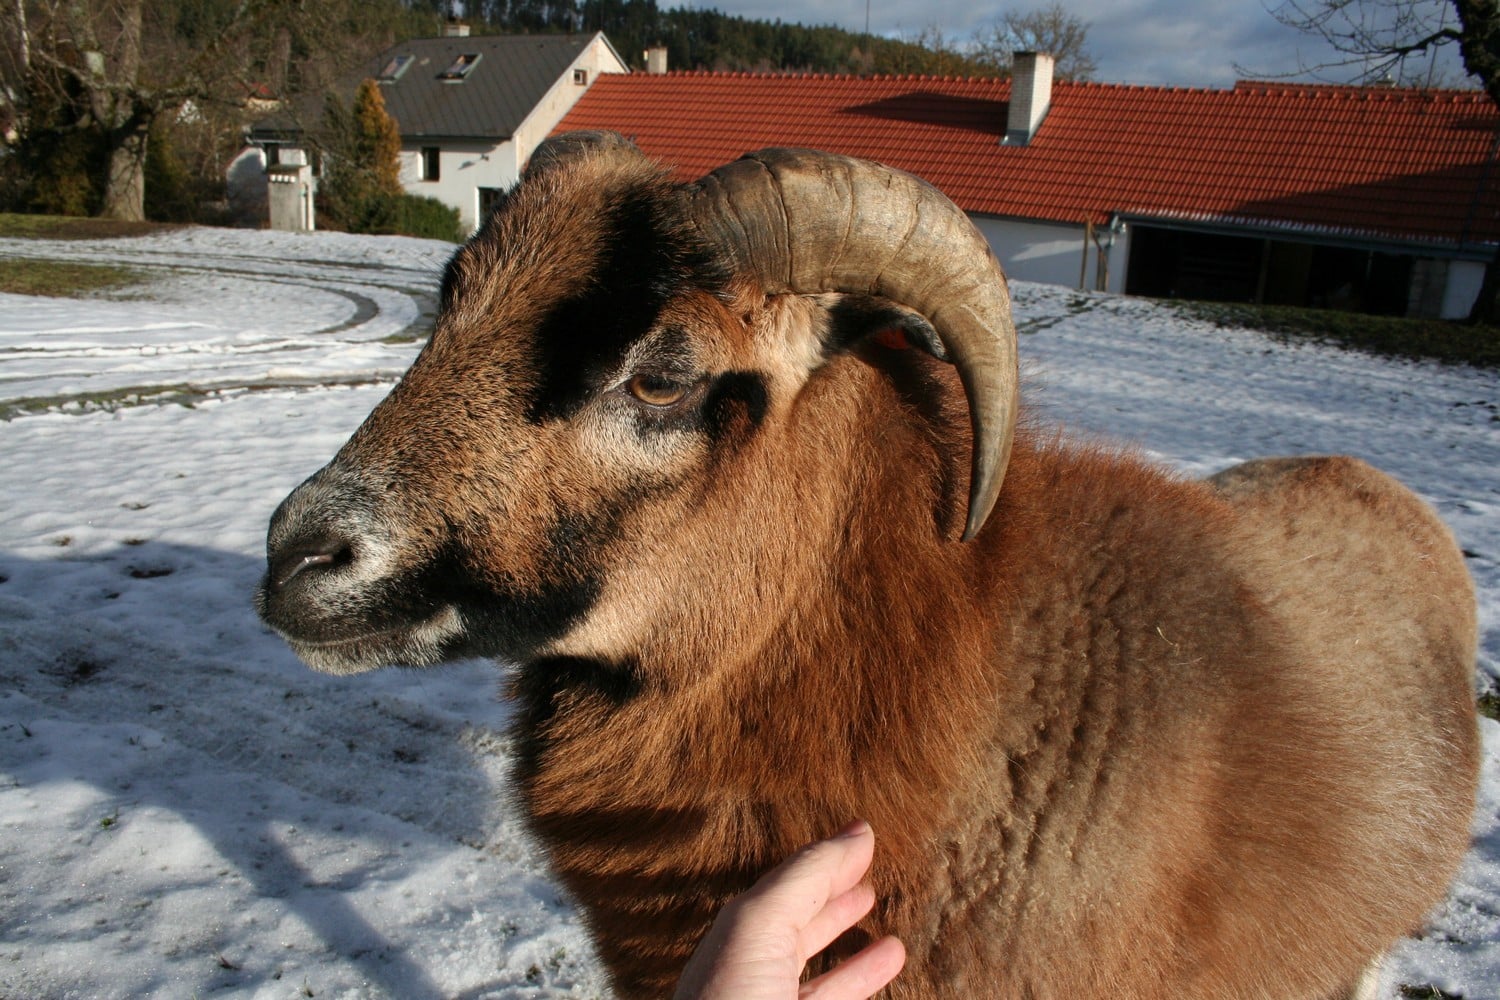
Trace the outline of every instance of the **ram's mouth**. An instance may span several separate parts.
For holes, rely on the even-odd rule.
[[[445,605],[427,617],[415,622],[340,637],[312,639],[277,631],[308,666],[326,673],[346,675],[366,672],[386,666],[422,667],[435,665],[451,657],[451,649],[464,632],[462,616],[454,605]]]

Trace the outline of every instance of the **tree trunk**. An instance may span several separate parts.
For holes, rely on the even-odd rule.
[[[111,132],[111,150],[103,205],[99,214],[103,218],[131,221],[144,221],[145,166],[149,143],[150,120],[133,119],[124,126]]]
[[[109,109],[102,121],[110,137],[110,156],[101,217],[134,221],[144,220],[145,167],[149,129],[155,112],[135,93],[141,66],[142,0],[127,0],[119,6],[120,32],[116,46],[115,85],[107,96]],[[103,79],[102,66],[95,79]]]
[[[31,42],[26,10],[25,0],[14,0],[13,12],[6,16],[11,25],[0,33],[0,45],[6,46],[7,51],[0,51],[0,73],[14,78],[10,86],[0,85],[0,144],[8,143],[19,128],[23,115],[20,105],[25,101],[24,92],[34,84],[31,78]]]
[[[25,4],[25,0],[14,0],[14,18],[16,37],[17,80],[24,83],[30,79],[31,44]]]

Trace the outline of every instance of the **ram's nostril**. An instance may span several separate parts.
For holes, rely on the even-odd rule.
[[[277,589],[285,587],[295,578],[301,575],[347,564],[354,559],[352,548],[346,541],[339,538],[326,537],[306,541],[290,546],[283,552],[272,556],[269,575],[272,586]]]

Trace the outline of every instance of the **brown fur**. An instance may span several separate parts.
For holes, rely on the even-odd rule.
[[[327,470],[295,494],[272,528],[272,569],[329,532],[347,533],[348,567],[266,588],[264,612],[313,661],[348,671],[416,655],[372,627],[416,613],[364,605],[342,578],[375,558],[399,570],[456,550],[464,572],[500,593],[530,593],[548,580],[599,580],[585,613],[522,658],[517,785],[532,826],[583,912],[622,997],[663,996],[718,907],[786,853],[860,815],[872,821],[879,844],[871,879],[881,902],[857,935],[896,933],[911,957],[889,998],[1324,997],[1353,986],[1367,965],[1439,901],[1465,848],[1478,766],[1471,684],[1475,637],[1473,591],[1451,537],[1426,507],[1389,478],[1347,458],[1243,466],[1208,483],[1187,482],[1127,455],[1021,432],[995,513],[974,543],[956,544],[969,465],[964,397],[951,370],[917,352],[865,347],[824,360],[817,345],[828,315],[818,300],[765,296],[746,284],[675,293],[635,352],[651,358],[658,330],[685,334],[699,369],[756,372],[768,389],[764,414],[728,407],[715,432],[634,434],[611,374],[574,418],[528,423],[519,402],[538,382],[530,337],[547,302],[575,293],[599,254],[588,222],[625,186],[661,182],[600,160],[523,185],[503,219],[460,255],[438,333],[405,380]],[[591,545],[557,542],[560,515],[594,526]]]
[[[937,541],[921,518],[891,519],[888,503],[871,504],[853,538],[834,547],[788,538],[786,590],[814,595],[814,615],[792,613],[765,642],[721,645],[709,679],[640,697],[624,709],[578,711],[576,734],[559,728],[523,795],[561,876],[586,907],[602,952],[629,996],[664,992],[716,904],[757,870],[847,815],[868,816],[881,836],[874,880],[883,905],[869,931],[901,935],[912,958],[890,997],[1320,996],[1354,982],[1366,964],[1436,903],[1465,848],[1477,761],[1469,681],[1473,627],[1463,568],[1432,516],[1386,479],[1375,485],[1423,529],[1409,549],[1399,534],[1370,544],[1399,566],[1370,567],[1365,553],[1286,552],[1304,575],[1296,590],[1266,585],[1270,543],[1204,486],[1175,480],[1120,456],[1023,443],[1013,459],[996,525],[966,550]],[[656,620],[657,645],[639,651],[654,673],[705,669],[686,622]],[[718,537],[716,568],[734,567],[729,517],[710,503],[677,537],[686,547]],[[1340,504],[1275,515],[1315,538],[1336,538],[1349,526]],[[1406,614],[1414,590],[1447,597],[1450,608],[1421,608],[1403,628],[1429,632],[1384,642],[1365,625]],[[682,592],[709,590],[708,607],[733,607],[752,584],[730,578],[684,580]]]

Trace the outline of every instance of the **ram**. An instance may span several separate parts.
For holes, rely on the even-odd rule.
[[[1472,690],[1476,632],[1474,591],[1450,534],[1423,503],[1383,474],[1344,457],[1268,460],[1194,482],[1102,446],[1073,444],[1022,414],[1006,281],[980,234],[935,188],[876,164],[806,150],[763,150],[682,186],[622,138],[586,133],[548,141],[503,204],[448,265],[434,332],[406,375],[331,462],[288,496],[272,520],[260,612],[311,666],[342,673],[484,655],[515,663],[517,795],[558,876],[576,898],[621,997],[663,996],[720,904],[793,849],[861,815],[877,829],[876,911],[819,961],[856,949],[863,935],[898,934],[911,957],[890,998],[1332,998],[1359,994],[1373,963],[1439,901],[1467,845],[1479,756]]]

